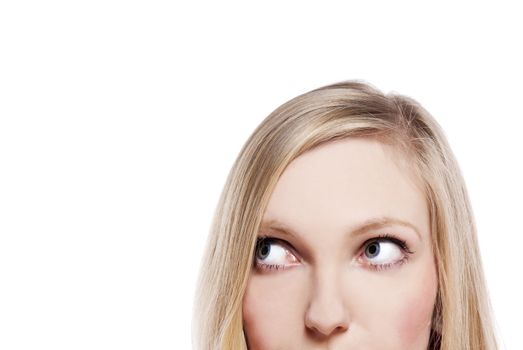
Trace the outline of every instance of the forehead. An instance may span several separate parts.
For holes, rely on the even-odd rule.
[[[421,189],[420,182],[408,165],[409,159],[391,146],[370,138],[345,138],[326,143],[301,155],[290,163],[279,179],[269,201],[264,217],[264,221],[277,220],[303,232],[331,229],[336,230],[376,217],[390,217],[409,222],[422,229],[428,227],[428,216],[426,199]]]

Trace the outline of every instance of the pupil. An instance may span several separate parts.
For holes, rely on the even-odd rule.
[[[261,247],[260,252],[262,256],[262,258],[265,258],[268,254],[270,250],[270,245],[269,245],[264,242]]]
[[[370,257],[372,257],[376,256],[379,252],[379,245],[376,243],[372,243],[372,244],[368,246],[367,251],[369,253]]]

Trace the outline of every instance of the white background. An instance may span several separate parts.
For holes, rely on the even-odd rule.
[[[296,95],[327,84],[349,79],[362,79],[387,92],[391,90],[414,97],[430,111],[443,127],[465,175],[476,217],[482,255],[500,335],[506,349],[523,349],[521,334],[523,229],[521,223],[523,190],[521,82],[523,78],[521,44],[521,12],[513,2],[435,2],[430,4],[420,1],[346,2],[296,2],[164,1],[2,1],[0,11],[0,349],[190,349],[190,324],[194,285],[214,209],[232,163],[253,129],[276,107]]]

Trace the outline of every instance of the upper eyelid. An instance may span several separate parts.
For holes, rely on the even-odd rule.
[[[409,245],[406,241],[394,236],[394,235],[389,234],[385,234],[374,238],[372,238],[368,240],[364,243],[364,245],[368,243],[368,242],[377,241],[383,240],[391,242],[399,246],[402,251],[406,253],[412,254],[416,253],[410,249]]]
[[[299,261],[303,261],[302,260],[301,256],[293,246],[288,242],[283,239],[282,239],[275,237],[264,235],[259,237],[258,236],[255,248],[254,259],[256,260],[258,259],[256,255],[257,249],[259,244],[264,241],[274,242],[278,244],[284,248],[284,249],[290,251]]]
[[[406,242],[405,244],[401,239],[399,239],[393,236],[376,236],[378,237],[374,237],[367,240],[361,245],[364,246],[370,243],[378,241],[387,241],[396,244],[400,247],[403,248],[404,244],[407,248]]]
[[[394,236],[389,234],[386,234],[381,237],[386,240],[387,240],[396,244],[406,253],[413,254],[416,252],[412,250],[411,251],[410,246],[407,241]]]
[[[401,239],[389,234],[382,234],[375,237],[368,239],[360,245],[362,246],[356,250],[354,258],[359,260],[363,256],[365,247],[371,242],[380,241],[386,241],[394,244],[402,251],[403,258],[393,263],[381,263],[375,264],[368,262],[367,264],[369,269],[375,270],[388,269],[400,263],[402,264],[406,260],[410,259],[409,255],[416,253],[410,250],[407,243]],[[301,256],[290,243],[283,239],[266,235],[264,235],[257,238],[253,264],[258,267],[269,266],[269,268],[273,268],[275,266],[280,266],[285,270],[285,264],[265,264],[257,261],[258,259],[256,255],[259,243],[267,239],[269,242],[278,244],[286,250],[290,251],[300,263],[303,262]]]
[[[377,234],[377,236],[365,240],[357,250],[358,253],[356,255],[369,244],[376,241],[387,241],[397,245],[403,252],[413,254],[415,251],[411,251],[407,243],[391,234]],[[275,237],[268,235],[262,235],[257,238],[256,247],[257,248],[259,243],[263,241],[275,242],[283,247],[288,250],[300,260],[301,260],[300,255],[296,249],[292,245],[292,244],[281,238]]]
[[[284,246],[284,248],[289,250],[295,254],[296,254],[296,251],[292,245],[288,242],[282,239],[276,237],[268,236],[259,236],[257,240],[256,247],[262,242],[264,241],[275,242],[283,246]]]

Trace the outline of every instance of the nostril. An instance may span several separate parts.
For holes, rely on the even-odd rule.
[[[306,327],[306,332],[309,337],[317,341],[322,341],[334,335],[342,333],[347,331],[349,327],[340,325],[330,330],[321,330],[313,326],[314,327]]]
[[[343,321],[329,323],[327,322],[315,322],[308,319],[305,326],[307,332],[312,338],[320,340],[338,333],[342,333],[347,331],[349,327],[347,323]]]

